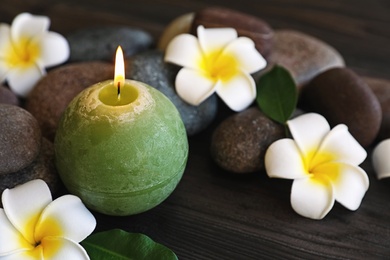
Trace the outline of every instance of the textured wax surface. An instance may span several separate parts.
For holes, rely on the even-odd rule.
[[[82,198],[85,203],[95,210],[114,215],[125,215],[142,212],[160,203],[171,193],[179,181],[185,168],[188,154],[188,144],[184,126],[176,109],[168,99],[158,91],[142,84],[136,84],[139,94],[138,98],[128,105],[120,106],[106,106],[98,99],[99,89],[112,82],[107,81],[88,88],[74,99],[66,110],[60,124],[55,141],[56,159],[56,164],[62,179],[69,190]]]

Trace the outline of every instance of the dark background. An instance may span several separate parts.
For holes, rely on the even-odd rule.
[[[216,166],[209,155],[209,145],[212,132],[218,122],[212,125],[202,133],[190,138],[190,154],[188,164],[182,180],[172,195],[159,206],[145,213],[128,217],[110,217],[95,213],[98,221],[97,231],[118,228],[133,232],[141,232],[174,250],[180,259],[326,259],[384,259],[390,257],[390,182],[386,180],[379,181],[374,177],[369,156],[363,166],[370,178],[370,187],[360,208],[354,213],[337,204],[324,220],[318,221],[306,219],[296,214],[291,208],[289,201],[291,181],[267,178],[264,172],[242,176],[229,174]],[[66,35],[78,29],[90,26],[123,25],[138,27],[148,31],[157,39],[167,24],[179,15],[196,11],[207,6],[218,5],[242,11],[266,20],[274,29],[286,28],[299,30],[319,38],[333,46],[341,53],[349,67],[362,76],[390,79],[390,0],[346,0],[340,1],[318,0],[253,0],[225,1],[221,0],[205,1],[174,0],[170,1],[88,0],[47,1],[43,0],[0,0],[0,22],[10,23],[17,14],[24,11],[49,16],[52,22],[50,30]],[[218,118],[223,120],[225,111],[221,111]]]

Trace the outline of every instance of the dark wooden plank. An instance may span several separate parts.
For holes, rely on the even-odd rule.
[[[368,171],[371,183],[366,196],[357,212],[350,212],[338,204],[324,220],[316,221],[303,218],[293,212],[289,203],[290,181],[270,179],[266,177],[264,172],[243,176],[232,175],[218,168],[213,162],[208,152],[213,127],[230,113],[221,107],[217,121],[204,132],[190,139],[190,155],[187,168],[180,184],[171,196],[163,203],[154,209],[142,214],[126,217],[111,217],[95,213],[98,220],[97,230],[120,228],[134,232],[142,232],[173,249],[181,259],[273,259],[277,258],[304,259],[382,259],[390,257],[390,180],[379,181],[375,179],[369,157],[362,166]],[[221,5],[243,11],[268,21],[274,29],[287,28],[300,30],[324,40],[335,47],[344,57],[348,66],[361,74],[390,79],[390,4],[387,0],[359,1],[347,0],[339,1],[317,0],[257,0],[224,1],[220,0],[157,0],[129,1],[83,0],[52,1],[38,0],[1,0],[0,21],[10,23],[15,15],[23,11],[47,15],[52,19],[51,29],[66,34],[83,27],[113,25],[124,25],[140,27],[148,31],[157,39],[166,25],[178,15],[195,11],[210,5]]]

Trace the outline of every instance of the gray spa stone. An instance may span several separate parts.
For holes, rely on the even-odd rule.
[[[17,106],[6,104],[0,104],[0,175],[18,171],[28,166],[38,157],[41,147],[41,139],[42,141],[41,132],[37,120],[27,111]]]
[[[140,29],[129,27],[105,27],[101,28],[88,28],[79,30],[67,36],[70,47],[70,56],[69,60],[72,62],[77,61],[92,61],[96,60],[113,61],[117,47],[120,44],[124,52],[125,57],[129,57],[139,52],[149,49],[153,42],[152,36],[148,33]]]

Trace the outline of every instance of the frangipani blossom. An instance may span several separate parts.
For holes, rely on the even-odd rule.
[[[335,200],[350,210],[357,210],[369,186],[369,181],[366,172],[358,166],[365,160],[367,154],[364,149],[349,132],[344,124],[337,125],[331,130],[329,124],[323,116],[313,113],[308,113],[288,121],[288,126],[294,139],[285,138],[275,142],[267,149],[265,157],[265,166],[268,176],[287,179],[293,179],[291,194],[291,204],[293,209],[302,216],[314,219],[322,219],[333,207]]]
[[[11,26],[3,23],[0,24],[0,82],[7,80],[9,86],[13,92],[22,97],[26,97],[41,77],[46,73],[45,68],[59,64],[67,60],[70,52],[68,42],[64,37],[57,33],[48,31],[50,20],[44,16],[35,16],[28,13],[22,13],[15,17]]]
[[[377,145],[373,151],[372,158],[372,163],[378,179],[382,179],[385,178],[390,177],[390,139],[387,139],[382,141]]]
[[[96,225],[96,221],[93,216],[86,208],[78,197],[71,195],[66,195],[52,201],[50,191],[46,183],[41,180],[34,180],[11,189],[6,189],[2,195],[2,201],[4,209],[0,209],[0,259],[49,259],[53,260],[60,259],[70,259],[74,260],[89,259],[89,257],[84,249],[78,243],[85,239],[94,229]]]
[[[177,64],[184,67],[179,72],[176,78],[175,84],[178,95],[189,104],[197,106],[215,92],[219,95],[222,100],[234,111],[241,111],[250,105],[256,99],[256,86],[251,74],[265,67],[267,62],[256,49],[253,41],[246,37],[238,37],[236,29],[230,28],[219,28],[205,29],[202,25],[197,28],[198,38],[189,34],[182,34],[177,36],[171,41],[167,47],[165,57],[165,61]]]

